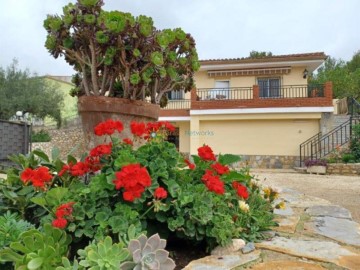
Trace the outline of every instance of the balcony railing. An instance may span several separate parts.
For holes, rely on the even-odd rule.
[[[290,85],[272,86],[267,88],[256,85],[249,87],[215,88],[201,88],[197,89],[191,93],[191,99],[169,100],[167,106],[162,110],[180,110],[182,115],[184,111],[195,110],[216,109],[251,108],[286,107],[333,107],[332,100],[332,84],[328,82],[322,85],[316,85],[312,84],[306,85]],[[167,112],[172,115],[175,112]]]
[[[279,87],[277,90],[278,96],[274,96],[269,98],[307,98],[324,97],[324,85],[286,85]],[[260,90],[260,98],[261,96],[261,88]]]
[[[284,86],[261,88],[259,90],[259,98],[305,98],[324,97],[324,85],[284,85]],[[197,101],[206,100],[250,100],[254,98],[254,92],[252,87],[235,87],[233,88],[203,88],[197,89]]]
[[[167,106],[161,109],[167,110],[188,109],[190,109],[191,104],[191,100],[189,99],[179,99],[177,100],[168,100]]]
[[[234,87],[232,88],[205,88],[197,89],[197,99],[198,101],[205,100],[224,100],[228,99],[233,100],[248,100],[253,98],[253,92],[252,87]]]

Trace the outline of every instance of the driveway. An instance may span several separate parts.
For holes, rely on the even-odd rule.
[[[260,180],[263,185],[268,185],[275,186],[280,188],[285,187],[297,190],[305,194],[325,199],[336,205],[339,205],[349,210],[352,214],[354,221],[360,223],[360,176],[323,175],[305,174],[297,173],[291,170],[266,170],[254,169],[250,171],[254,176]]]

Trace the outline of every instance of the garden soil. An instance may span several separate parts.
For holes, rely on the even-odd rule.
[[[250,171],[252,175],[259,179],[264,186],[268,186],[266,185],[282,188],[288,188],[296,190],[305,194],[325,199],[331,202],[332,204],[341,206],[347,209],[351,212],[354,221],[360,223],[360,176],[323,175],[297,173],[292,170],[266,170],[254,169]]]

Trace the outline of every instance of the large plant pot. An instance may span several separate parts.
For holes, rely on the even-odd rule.
[[[309,166],[311,167],[307,167],[307,172],[311,174],[326,174],[326,166]]]
[[[105,136],[100,137],[94,136],[94,127],[98,124],[108,119],[119,120],[124,124],[124,131],[119,135],[120,139],[127,138],[133,138],[130,129],[130,125],[131,121],[148,122],[157,121],[159,116],[160,107],[157,105],[142,101],[134,101],[120,98],[91,96],[81,96],[78,100],[78,110],[81,118],[84,135],[88,150],[99,144],[104,143]]]

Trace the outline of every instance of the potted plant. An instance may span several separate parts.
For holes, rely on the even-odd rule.
[[[305,165],[307,168],[307,172],[310,173],[322,174],[326,174],[327,162],[326,160],[318,159],[313,159],[315,160],[309,159],[305,161]]]
[[[135,17],[130,14],[119,11],[106,11],[101,8],[104,4],[104,0],[77,0],[75,4],[71,3],[63,7],[63,15],[48,15],[44,22],[44,26],[47,32],[45,46],[53,57],[63,56],[76,72],[73,78],[75,87],[70,94],[78,97],[78,109],[81,117],[86,139],[90,143],[89,147],[93,147],[93,127],[100,122],[110,118],[119,118],[127,127],[132,120],[143,121],[150,121],[157,120],[159,112],[159,105],[165,106],[167,102],[166,91],[179,90],[190,91],[193,87],[193,76],[199,65],[195,42],[191,35],[186,33],[181,28],[158,30],[154,27],[152,18],[142,15]],[[124,138],[130,135],[128,128],[122,133]]]

